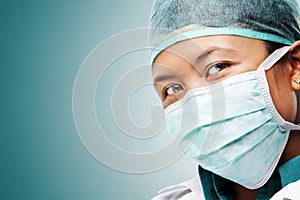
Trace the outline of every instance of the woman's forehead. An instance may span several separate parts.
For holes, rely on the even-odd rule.
[[[201,60],[201,58],[205,58],[213,53],[223,53],[235,55],[239,53],[239,54],[243,54],[256,53],[259,51],[265,51],[266,47],[264,42],[260,40],[249,38],[237,36],[231,36],[223,35],[221,36],[212,36],[202,37],[186,40],[175,44],[161,52],[155,59],[153,67],[157,64],[163,64],[167,62],[169,63],[174,61],[175,57],[177,57],[177,61],[184,60],[193,64],[198,60]],[[174,58],[170,60],[170,57]]]

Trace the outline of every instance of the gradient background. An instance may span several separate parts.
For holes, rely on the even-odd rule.
[[[77,71],[84,59],[94,47],[107,38],[118,33],[135,28],[147,27],[151,9],[152,1],[131,0],[127,1],[85,1],[81,0],[23,1],[2,1],[1,10],[1,34],[2,38],[1,65],[2,116],[1,147],[1,186],[0,199],[6,200],[24,199],[33,200],[62,199],[83,200],[116,199],[149,199],[156,194],[159,189],[166,186],[176,184],[196,176],[196,166],[189,158],[183,158],[169,167],[156,172],[137,175],[122,173],[105,166],[90,155],[78,137],[72,115],[72,91]],[[135,147],[135,151],[143,147],[149,150],[158,143],[142,145],[114,132],[111,138],[116,141],[123,141],[119,145],[125,148]],[[143,124],[143,116],[144,110],[138,109],[144,106],[140,101],[135,108],[133,116]],[[144,92],[138,94],[135,101],[146,99],[158,100],[151,97],[155,95]],[[114,129],[113,123],[107,121],[108,129]],[[97,106],[101,120],[101,104]],[[115,75],[113,70],[107,77]]]

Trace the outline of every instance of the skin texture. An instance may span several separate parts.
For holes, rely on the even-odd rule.
[[[256,70],[261,63],[268,57],[265,42],[259,40],[236,36],[211,36],[196,38],[180,42],[168,48],[159,54],[154,61],[152,73],[156,90],[162,102],[164,109],[183,97],[189,90],[215,83],[226,79],[232,76],[243,73]],[[300,123],[300,110],[295,92],[300,90],[300,84],[297,84],[295,80],[300,80],[300,42],[295,42],[292,46],[288,54],[266,73],[273,102],[277,110],[285,120],[295,123]],[[293,131],[290,135],[289,140],[278,165],[282,165],[289,160],[300,154],[300,131]],[[235,186],[235,199],[255,199],[257,195],[258,190],[249,190],[237,184]]]

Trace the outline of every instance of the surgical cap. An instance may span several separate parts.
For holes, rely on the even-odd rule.
[[[177,42],[196,37],[218,35],[235,35],[275,42],[289,45],[300,39],[299,20],[299,8],[296,0],[155,0],[153,4],[152,14],[150,20],[150,24],[151,30],[149,40],[151,45],[154,49],[151,56],[151,62],[163,50]]]

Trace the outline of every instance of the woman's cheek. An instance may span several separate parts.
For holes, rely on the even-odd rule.
[[[297,112],[297,101],[295,93],[292,88],[290,84],[289,75],[285,72],[280,72],[276,70],[276,66],[275,66],[274,67],[267,71],[266,74],[269,86],[271,96],[275,107],[279,114],[287,121],[295,123]],[[278,67],[284,67],[282,66],[277,66]],[[283,69],[285,68],[280,68]],[[284,70],[279,70],[282,71]]]

